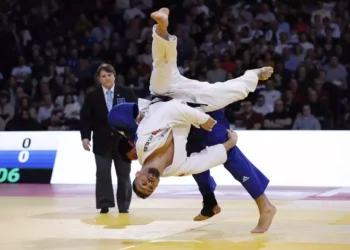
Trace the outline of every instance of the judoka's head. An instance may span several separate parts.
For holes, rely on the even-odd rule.
[[[97,76],[100,82],[105,88],[110,89],[112,88],[115,82],[116,72],[113,66],[109,64],[101,64],[97,70]]]
[[[136,195],[140,198],[146,199],[147,198],[152,194],[158,185],[160,180],[160,173],[158,169],[154,168],[144,168],[139,171],[136,174],[135,178],[133,182],[133,190]]]

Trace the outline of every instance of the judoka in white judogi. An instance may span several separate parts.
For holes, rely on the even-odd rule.
[[[249,70],[241,77],[223,82],[219,82],[212,84],[189,79],[182,76],[177,67],[177,40],[176,36],[169,35],[169,40],[165,40],[156,33],[157,24],[153,28],[152,56],[154,60],[150,86],[151,94],[159,96],[168,96],[175,99],[165,102],[162,101],[158,102],[157,98],[151,102],[143,99],[139,100],[139,108],[143,109],[144,117],[138,126],[137,133],[136,149],[139,162],[142,166],[146,159],[157,149],[162,147],[165,143],[170,133],[173,132],[174,148],[174,155],[172,164],[162,173],[162,177],[196,174],[224,163],[227,159],[227,154],[223,145],[221,144],[210,147],[200,152],[187,157],[186,149],[187,137],[189,133],[191,125],[198,127],[209,119],[209,115],[204,113],[207,112],[218,110],[236,101],[244,99],[251,92],[255,91],[258,81],[258,76],[259,70]],[[189,107],[185,102],[190,102],[206,104],[197,108]]]

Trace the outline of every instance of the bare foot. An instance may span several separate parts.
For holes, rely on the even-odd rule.
[[[208,219],[212,217],[213,216],[208,217],[210,216],[205,216],[201,214],[199,214],[192,220],[197,221],[203,221]],[[220,206],[217,205],[213,207],[213,211],[214,215],[218,214],[222,211],[221,210]]]
[[[275,215],[277,211],[276,207],[275,207],[272,205],[270,205],[268,209],[260,213],[260,217],[258,223],[258,225],[250,232],[253,233],[262,233],[266,232],[269,228]]]
[[[167,28],[168,24],[168,20],[169,12],[170,12],[168,8],[161,8],[160,10],[156,11],[151,14],[151,18],[155,20],[159,25],[166,26]]]

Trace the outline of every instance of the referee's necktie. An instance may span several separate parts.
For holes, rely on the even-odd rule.
[[[109,90],[106,92],[107,96],[107,104],[108,112],[110,112],[111,108],[112,110],[113,104],[113,92],[110,90]]]

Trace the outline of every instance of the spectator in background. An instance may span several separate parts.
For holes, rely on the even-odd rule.
[[[34,119],[36,118],[31,117],[31,114],[29,110],[25,109],[19,114],[20,118],[17,121],[17,126],[16,130],[25,131],[37,131],[41,129],[40,124]]]
[[[284,103],[284,107],[285,111],[291,115],[292,120],[294,120],[296,117],[298,113],[300,113],[301,108],[299,103],[295,102],[293,93],[291,90],[287,90],[284,94],[284,100],[283,98]]]
[[[325,68],[327,79],[326,77],[327,81],[328,81],[334,84],[340,88],[343,89],[347,88],[347,79],[348,75],[347,71],[345,67],[339,63],[339,61],[337,57],[333,56],[330,60],[330,63],[325,66]]]
[[[105,17],[101,17],[98,22],[98,26],[96,26],[88,33],[94,41],[98,42],[99,43],[105,40],[109,40],[111,36],[113,31],[113,27],[109,20],[107,16],[103,16]]]
[[[263,116],[253,110],[253,106],[251,102],[247,100],[246,100],[242,102],[242,114],[240,114],[237,118],[235,122],[235,128],[240,129],[254,130],[258,130],[261,129],[262,124],[263,120]]]
[[[5,124],[5,125],[10,121],[12,120],[15,114],[15,112],[14,108],[9,102],[9,95],[5,92],[1,92],[0,95],[0,116]]]
[[[280,91],[275,89],[274,85],[273,80],[268,80],[266,83],[266,89],[260,92],[261,95],[264,96],[266,105],[270,106],[274,106],[274,105],[277,100],[281,99],[281,93]]]
[[[323,129],[336,129],[346,121],[344,112],[339,110],[344,98],[350,95],[350,18],[348,1],[319,2],[311,1],[236,1],[234,5],[229,1],[178,0],[174,2],[172,13],[173,34],[178,35],[178,66],[184,76],[201,81],[217,82],[241,76],[247,68],[266,66],[275,67],[275,76],[267,82],[259,82],[258,91],[248,98],[252,103],[257,104],[259,94],[263,94],[267,105],[274,106],[274,102],[282,98],[285,102],[285,109],[295,119],[304,104],[310,104],[312,112],[320,122]],[[153,0],[122,0],[114,1],[88,0],[67,5],[65,1],[57,0],[57,4],[46,3],[25,5],[11,4],[3,11],[0,23],[0,51],[2,58],[0,65],[0,89],[8,93],[10,104],[18,112],[22,96],[27,96],[31,106],[30,111],[33,116],[33,108],[38,115],[44,95],[50,94],[55,105],[63,109],[63,95],[70,94],[82,105],[87,89],[95,87],[94,74],[100,62],[109,62],[118,69],[117,75],[118,83],[133,89],[140,96],[147,96],[152,62],[150,54],[150,41],[153,22],[149,17],[153,7]],[[309,99],[309,90],[317,91],[317,99],[328,112],[323,122],[319,118],[319,112],[314,112],[315,106]],[[226,108],[233,123],[241,113],[231,105]],[[65,128],[76,129],[75,125],[70,124]]]
[[[275,14],[271,12],[268,4],[262,4],[260,13],[256,16],[256,20],[260,20],[264,22],[265,23],[271,23],[276,20]]]
[[[305,97],[304,90],[300,87],[299,86],[298,81],[295,79],[293,78],[289,80],[288,89],[289,90],[292,92],[294,102],[297,103],[301,103],[305,102]],[[302,87],[305,88],[305,86]]]
[[[28,96],[23,96],[19,101],[18,110],[17,108],[17,113],[22,113],[23,110],[27,110],[30,114],[30,116],[32,119],[36,119],[37,117],[36,109],[33,107]]]
[[[73,101],[76,102],[78,101],[78,96],[73,94],[72,86],[68,84],[67,84],[63,86],[63,93],[57,96],[55,100],[55,105],[63,109],[64,107],[64,102],[65,96],[70,95],[72,95]]]
[[[309,104],[308,106],[307,104],[303,106],[302,114],[298,116],[294,122],[292,129],[295,130],[320,130],[321,128],[321,126],[318,120],[315,116],[311,114],[311,110]]]
[[[210,69],[207,73],[207,80],[209,83],[222,82],[226,81],[227,79],[227,73],[224,69],[220,68],[220,62],[218,58],[214,58],[212,62],[212,69]]]
[[[53,110],[54,109],[54,105],[52,101],[52,97],[51,94],[45,94],[43,100],[43,102],[38,111],[37,120],[40,123],[50,118]]]
[[[63,110],[65,118],[70,119],[80,120],[80,110],[81,109],[80,104],[76,101],[74,100],[73,95],[70,94],[66,94],[64,98],[63,107],[64,105],[64,110]]]
[[[45,126],[48,131],[54,131],[67,130],[67,128],[65,125],[64,114],[62,110],[60,109],[53,109],[51,113],[50,118],[44,121],[42,125]]]
[[[137,8],[135,3],[134,5],[134,1],[130,1],[130,7],[125,10],[124,15],[124,19],[125,21],[129,21],[134,19],[138,17],[142,18],[142,19],[146,18],[146,16],[144,12],[138,8]]]
[[[18,66],[14,67],[12,70],[12,76],[15,77],[16,81],[22,83],[26,81],[31,75],[32,74],[32,70],[31,67],[25,64],[25,59],[23,56],[19,56],[21,57],[18,57]]]
[[[284,68],[289,71],[293,73],[296,71],[299,65],[299,61],[297,57],[291,53],[291,49],[289,48],[284,48],[283,50],[284,64]]]
[[[145,48],[144,53],[139,56],[140,57],[140,61],[144,64],[145,64],[151,67],[153,62],[151,47],[151,44],[147,43],[145,46]]]
[[[299,43],[302,48],[302,55],[305,57],[308,52],[308,51],[312,50],[311,51],[315,49],[314,45],[307,40],[307,35],[305,33],[301,33],[299,37],[300,37],[300,39]]]
[[[256,104],[255,104],[253,109],[255,112],[260,114],[264,116],[269,113],[273,112],[273,106],[266,104],[264,95],[260,94],[259,94],[257,98]]]
[[[268,114],[264,117],[264,120],[263,125],[264,129],[275,130],[285,130],[290,129],[291,126],[293,121],[292,117],[289,113],[284,110],[284,104],[282,100],[277,100],[275,103],[274,107],[274,111]]]
[[[331,117],[330,111],[328,107],[327,102],[319,100],[317,92],[311,89],[308,93],[308,103],[307,101],[308,106],[311,110],[311,112],[318,120],[322,127],[329,128],[330,126],[330,122],[329,120]]]

